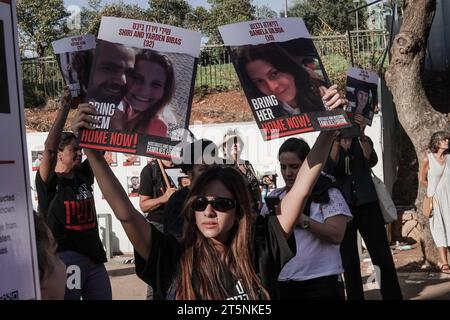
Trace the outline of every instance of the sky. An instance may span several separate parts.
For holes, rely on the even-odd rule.
[[[266,5],[278,13],[282,11],[284,12],[285,0],[253,0],[253,4],[258,6],[262,5]],[[207,8],[210,7],[206,0],[186,0],[190,5],[194,7],[199,6],[203,6]],[[125,0],[122,2],[129,4],[136,4],[144,8],[148,8],[148,0]],[[74,5],[84,6],[87,4],[87,0],[64,0],[65,6]],[[103,0],[103,4],[118,2],[117,0]],[[287,0],[289,6],[292,0]]]

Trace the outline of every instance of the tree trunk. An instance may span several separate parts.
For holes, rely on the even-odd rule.
[[[418,159],[421,164],[425,156],[429,140],[432,134],[437,131],[449,129],[449,119],[448,114],[444,114],[434,110],[427,97],[422,81],[422,73],[428,37],[436,9],[436,0],[405,0],[403,22],[400,30],[393,43],[391,51],[392,55],[391,63],[385,75],[387,84],[394,98],[399,121],[412,142]],[[428,220],[422,213],[422,203],[425,192],[424,188],[418,187],[418,196],[415,202],[418,212],[419,220],[422,230],[421,246],[425,261],[434,265],[437,263],[438,253],[430,232]],[[418,172],[411,172],[412,175]]]

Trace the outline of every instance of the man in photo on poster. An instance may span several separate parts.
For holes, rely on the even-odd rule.
[[[65,83],[70,91],[72,99],[71,104],[71,108],[77,108],[78,104],[84,102],[88,91],[89,76],[96,42],[95,36],[88,34],[86,35],[72,36],[63,38],[52,42],[52,46]]]

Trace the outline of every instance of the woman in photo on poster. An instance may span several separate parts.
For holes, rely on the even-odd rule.
[[[286,116],[309,112],[318,112],[326,110],[322,97],[327,92],[323,82],[320,78],[311,76],[312,71],[307,71],[307,66],[303,65],[301,57],[295,57],[288,52],[277,43],[267,43],[269,44],[251,45],[240,47],[236,50],[237,60],[237,68],[252,97],[271,96],[275,96],[280,105],[271,108],[275,117]]]
[[[134,68],[128,71],[126,76],[127,82],[126,94],[119,105],[111,121],[111,129],[162,137],[167,137],[167,133],[168,126],[162,118],[161,114],[174,95],[175,83],[174,70],[171,62],[167,57],[152,50],[139,50],[136,54]]]
[[[372,120],[374,113],[373,108],[374,102],[374,98],[370,86],[364,83],[362,83],[355,87],[354,96],[355,94],[355,107],[353,111],[354,114],[361,114],[365,119]]]

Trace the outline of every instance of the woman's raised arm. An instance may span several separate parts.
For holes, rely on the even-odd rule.
[[[46,183],[50,175],[54,170],[56,165],[57,159],[58,150],[61,139],[61,135],[70,109],[70,98],[71,100],[70,92],[67,87],[66,87],[60,103],[60,107],[57,114],[55,121],[52,126],[45,142],[45,146],[43,156],[39,166],[39,172],[41,179]]]
[[[336,133],[335,131],[328,131],[320,133],[315,143],[298,172],[294,185],[281,202],[277,217],[287,237],[291,234],[298,219],[303,210],[307,200],[310,195],[315,184],[329,155],[331,145]],[[333,109],[344,106],[348,101],[339,95],[336,84],[330,87],[322,98],[329,109]]]
[[[133,246],[140,256],[147,260],[149,255],[151,246],[151,228],[149,223],[140,212],[135,209],[124,190],[104,158],[101,152],[86,148],[85,153],[102,192],[105,198],[111,207],[116,217],[121,223],[127,235]],[[72,123],[72,130],[76,135],[81,128],[90,129],[94,129],[93,124],[98,122],[91,117],[96,114],[95,109],[88,104],[80,104]]]

